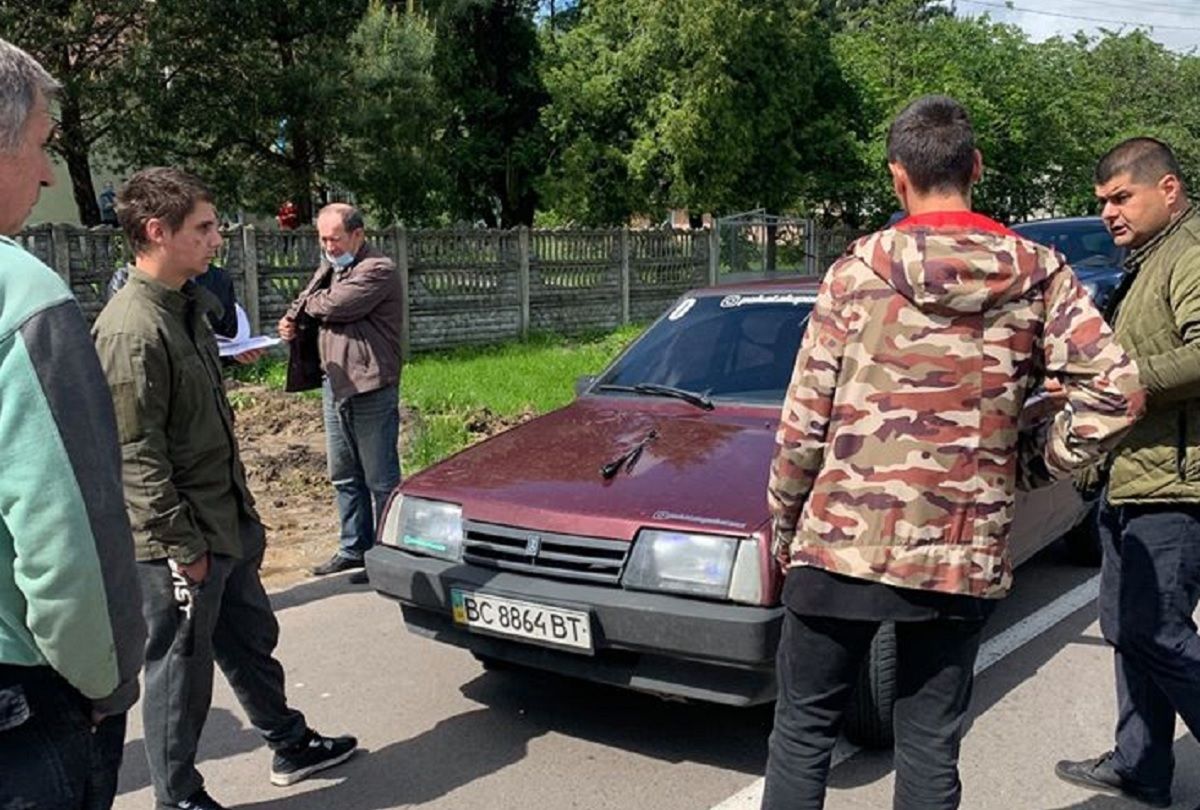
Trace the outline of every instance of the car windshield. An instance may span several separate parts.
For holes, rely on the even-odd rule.
[[[1123,249],[1116,246],[1101,219],[1072,221],[1050,221],[1027,223],[1014,226],[1014,230],[1022,235],[1039,243],[1056,249],[1061,252],[1072,266],[1094,264],[1120,265],[1124,257]]]
[[[772,404],[782,403],[792,372],[796,354],[815,296],[810,293],[769,292],[681,298],[669,313],[647,330],[599,379],[594,390],[618,391],[639,386],[665,386],[708,396],[711,400]],[[645,388],[642,392],[625,391],[623,395],[634,393],[656,395]]]

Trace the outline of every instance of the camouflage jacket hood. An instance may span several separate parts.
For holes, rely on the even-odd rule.
[[[850,248],[850,254],[869,266],[876,275],[920,310],[946,316],[979,314],[1025,296],[1034,288],[1044,284],[1052,274],[1066,267],[1061,257],[978,214],[937,214],[903,220],[894,227],[861,239]]]
[[[1040,470],[1058,478],[1087,465],[1114,445],[1141,413],[1145,402],[1135,369],[1062,257],[978,215],[965,213],[916,216],[857,242],[826,274],[802,343],[783,409],[768,489],[778,555],[790,565],[811,565],[845,575],[899,586],[981,597],[1001,597],[1012,583],[1008,545],[1018,466],[1018,425],[1026,399],[1047,376],[1062,384],[1068,405],[1056,414],[1030,455]]]

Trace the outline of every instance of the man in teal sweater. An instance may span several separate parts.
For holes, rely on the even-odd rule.
[[[42,188],[53,181],[45,150],[52,128],[48,105],[57,84],[28,54],[0,39],[0,281],[0,522],[0,808],[110,808],[123,747],[126,711],[136,700],[145,638],[129,524],[124,511],[115,416],[108,389],[79,307],[60,278],[10,238],[20,230]]]

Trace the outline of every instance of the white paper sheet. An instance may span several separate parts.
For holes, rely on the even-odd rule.
[[[232,338],[228,338],[217,335],[217,340],[220,356],[225,357],[235,356],[256,349],[266,348],[277,345],[282,341],[278,338],[263,335],[250,337],[250,327],[247,315],[241,305],[237,303],[236,307],[237,319],[237,334]]]

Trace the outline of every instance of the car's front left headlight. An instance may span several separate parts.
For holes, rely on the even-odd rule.
[[[388,508],[380,535],[380,542],[387,545],[399,547],[412,552],[456,562],[461,561],[463,538],[462,508],[456,504],[397,494]]]
[[[715,598],[728,598],[730,582],[739,545],[739,539],[730,537],[649,529],[639,532],[622,578],[623,586],[634,589],[666,591]]]

